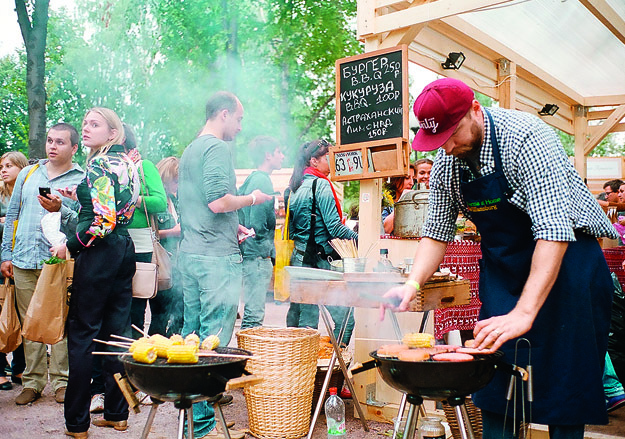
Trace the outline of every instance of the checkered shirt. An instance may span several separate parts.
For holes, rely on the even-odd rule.
[[[494,108],[489,110],[494,123],[505,177],[513,194],[509,201],[530,216],[532,223],[532,231],[535,239],[554,241],[575,241],[574,230],[580,229],[593,236],[616,238],[616,234],[607,217],[582,180],[567,156],[555,132],[536,116],[518,111]],[[444,150],[440,148],[431,172],[428,218],[423,229],[423,236],[442,241],[452,241],[456,231],[455,223],[460,209],[466,217],[471,218],[460,190],[460,170],[463,169],[472,176],[469,180],[477,178],[471,172],[466,161],[445,154]],[[495,171],[493,148],[490,139],[490,127],[487,117],[484,112],[484,140],[480,154],[481,175],[487,175]]]

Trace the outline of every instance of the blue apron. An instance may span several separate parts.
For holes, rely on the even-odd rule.
[[[531,406],[532,422],[554,425],[604,424],[608,422],[602,383],[602,377],[610,320],[611,299],[613,287],[605,259],[596,239],[580,230],[575,230],[576,241],[568,244],[557,280],[537,316],[531,330],[523,336],[531,342],[531,362],[533,369],[534,401]],[[461,191],[471,218],[481,235],[482,258],[480,265],[479,295],[482,302],[480,320],[508,313],[516,304],[528,277],[535,244],[530,216],[509,202],[511,192],[504,174],[493,120],[488,110],[484,110],[488,118],[496,172],[470,181],[461,172]],[[499,370],[492,382],[473,396],[475,404],[482,409],[504,415],[510,375]],[[502,345],[505,362],[514,363],[516,338]],[[522,367],[527,366],[529,354],[526,343],[520,341],[516,364]],[[521,401],[517,401],[517,417],[521,412]],[[511,417],[513,412],[511,403],[507,414]],[[526,415],[531,407],[526,405]]]

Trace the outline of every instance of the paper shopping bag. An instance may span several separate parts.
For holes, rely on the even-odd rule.
[[[4,284],[0,286],[4,300],[0,314],[0,352],[5,353],[9,353],[15,350],[22,342],[21,327],[15,303],[15,290],[13,285],[11,285],[7,277]]]
[[[43,267],[36,286],[23,323],[22,334],[26,339],[47,344],[54,344],[62,340],[65,335],[65,326],[69,308],[68,291],[73,281],[74,260],[65,260],[52,264],[44,263]]]

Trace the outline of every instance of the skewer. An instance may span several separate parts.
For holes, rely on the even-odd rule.
[[[124,356],[133,355],[132,353],[128,352],[94,352],[96,351],[92,352],[92,355],[111,355]]]
[[[233,354],[222,354],[216,353],[202,352],[198,352],[198,356],[201,357],[220,357],[231,358],[252,359],[259,359],[259,357],[257,356],[252,355],[252,356],[247,355]]]
[[[109,341],[105,341],[97,339],[93,339],[93,341],[104,344],[117,347],[128,348],[130,345],[130,343],[125,343]]]
[[[120,340],[124,340],[132,343],[132,342],[136,341],[134,339],[117,335],[113,334],[111,334],[110,337],[115,338]]]
[[[145,337],[148,337],[148,335],[145,331],[141,329],[137,326],[133,324],[132,323],[132,328],[139,332],[139,333]]]

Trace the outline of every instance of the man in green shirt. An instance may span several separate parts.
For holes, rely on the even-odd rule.
[[[265,309],[265,296],[271,280],[273,268],[272,260],[275,256],[274,238],[276,225],[274,203],[267,202],[260,205],[246,206],[238,211],[240,224],[255,231],[255,236],[247,239],[240,245],[243,256],[243,292],[245,306],[241,329],[259,326],[263,324]],[[251,156],[258,168],[245,181],[239,190],[239,195],[246,195],[257,189],[266,194],[273,194],[274,190],[270,175],[274,170],[281,169],[284,156],[276,139],[268,136],[258,136],[250,142],[249,148]]]
[[[187,335],[194,332],[204,339],[210,335],[219,335],[221,346],[227,346],[230,341],[234,327],[242,278],[241,264],[242,260],[237,235],[239,231],[246,233],[247,229],[239,225],[237,210],[245,206],[257,205],[271,200],[271,196],[255,189],[250,195],[236,196],[236,180],[230,148],[226,142],[233,141],[241,129],[244,108],[237,97],[228,92],[216,92],[208,101],[206,107],[206,122],[198,136],[185,150],[179,163],[179,204],[182,238],[179,255],[184,299],[184,322],[183,333]],[[225,437],[215,429],[214,410],[210,404],[204,401],[193,404],[194,437],[219,439]],[[229,435],[234,439],[245,437],[244,433],[232,430]]]

